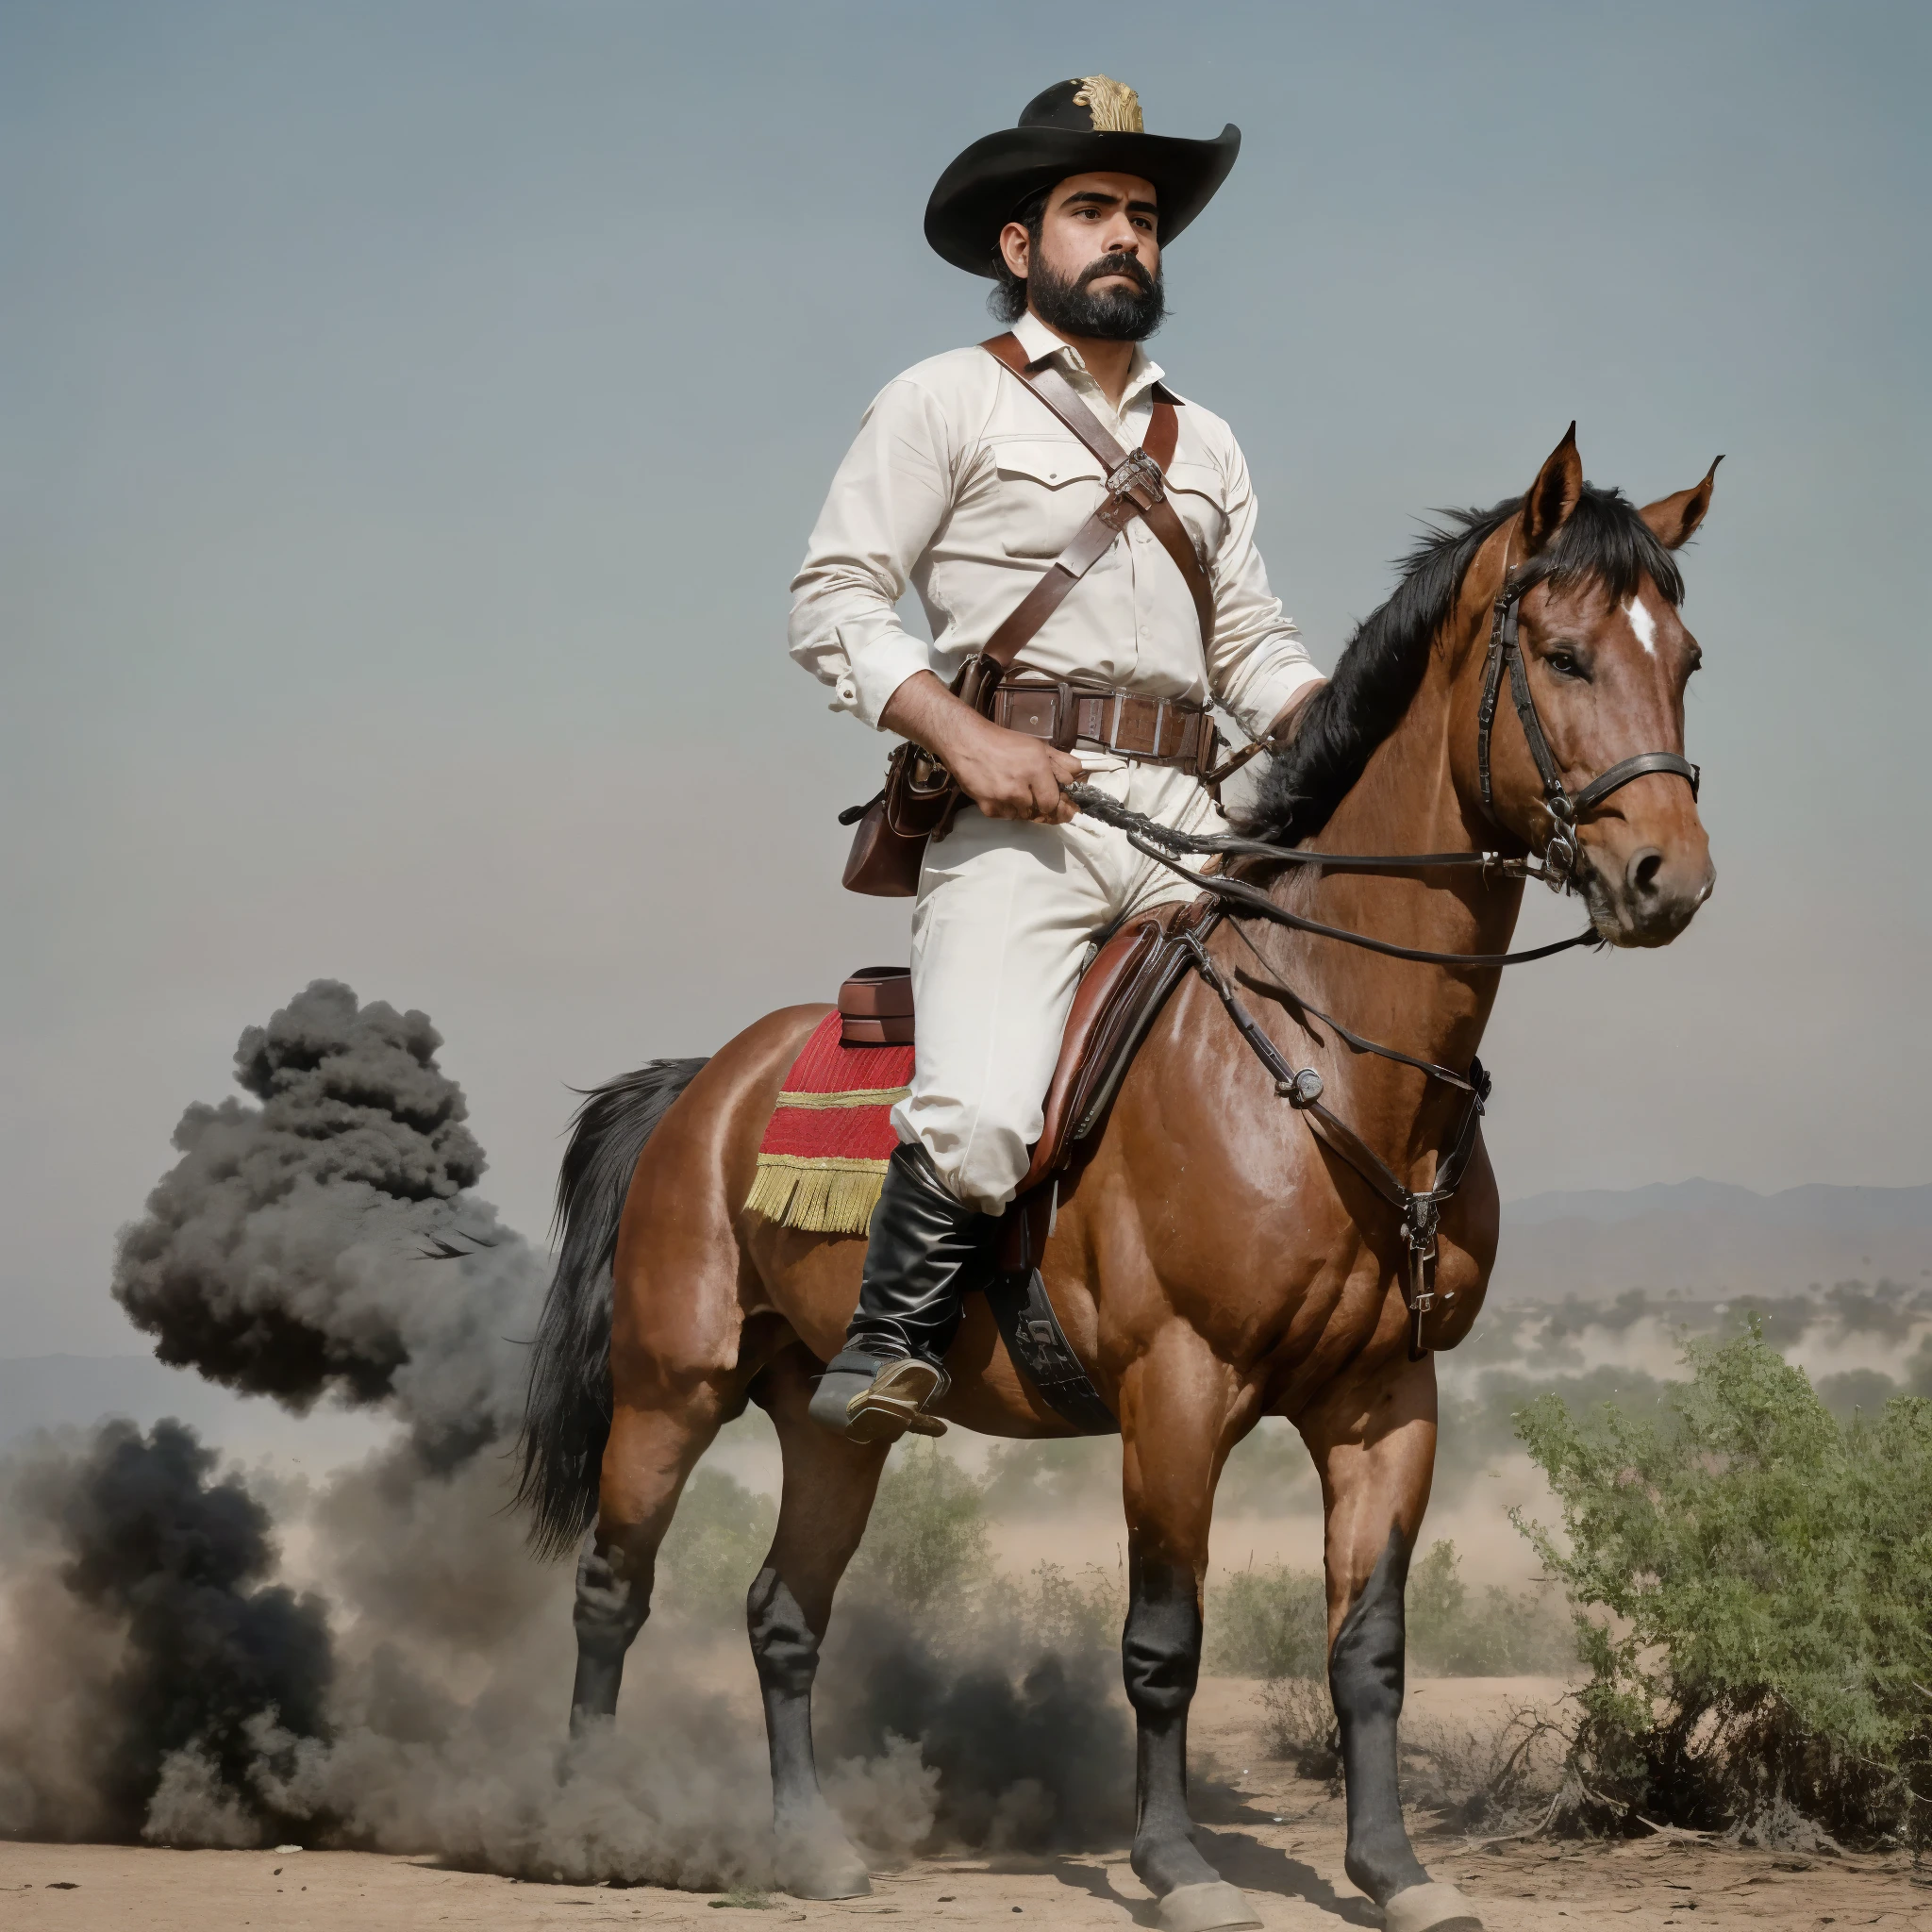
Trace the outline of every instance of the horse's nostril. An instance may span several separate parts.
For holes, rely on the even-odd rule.
[[[1638,896],[1646,897],[1654,893],[1657,880],[1664,863],[1662,852],[1651,847],[1635,856],[1629,865],[1626,874],[1631,891]]]

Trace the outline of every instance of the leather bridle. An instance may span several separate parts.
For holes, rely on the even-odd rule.
[[[1579,855],[1577,829],[1582,817],[1631,780],[1656,772],[1678,775],[1689,781],[1694,801],[1700,791],[1701,768],[1677,753],[1659,750],[1640,754],[1616,763],[1573,796],[1564,786],[1535,705],[1519,634],[1520,600],[1546,575],[1533,567],[1519,572],[1507,566],[1501,590],[1494,605],[1477,726],[1477,766],[1482,806],[1492,824],[1498,824],[1493,804],[1490,742],[1506,663],[1512,700],[1541,783],[1550,827],[1542,854],[1543,878],[1557,891],[1570,886]]]

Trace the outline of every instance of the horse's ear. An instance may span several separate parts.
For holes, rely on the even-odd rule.
[[[1524,501],[1522,515],[1525,558],[1535,557],[1550,543],[1575,508],[1583,490],[1582,466],[1575,441],[1575,425],[1574,421],[1562,441],[1547,459]]]
[[[1711,501],[1715,471],[1724,458],[1720,455],[1698,485],[1650,504],[1641,511],[1642,520],[1666,549],[1675,551],[1691,536],[1704,520]]]

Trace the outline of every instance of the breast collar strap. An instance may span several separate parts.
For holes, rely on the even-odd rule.
[[[1685,777],[1696,799],[1701,783],[1701,768],[1675,752],[1655,751],[1640,754],[1616,763],[1574,795],[1564,786],[1535,705],[1520,639],[1519,619],[1521,598],[1543,577],[1533,566],[1521,571],[1507,566],[1502,588],[1494,605],[1483,689],[1478,711],[1477,765],[1482,804],[1492,823],[1497,823],[1492,795],[1491,735],[1507,662],[1512,701],[1543,788],[1543,804],[1551,821],[1542,856],[1545,880],[1559,891],[1569,882],[1579,855],[1576,827],[1582,817],[1624,785],[1646,774],[1662,773]]]
[[[1306,1121],[1312,1132],[1397,1213],[1407,1261],[1398,1278],[1408,1319],[1408,1359],[1419,1362],[1428,1352],[1425,1324],[1439,1303],[1454,1303],[1454,1292],[1439,1293],[1435,1278],[1441,1211],[1457,1191],[1477,1146],[1480,1122],[1491,1090],[1489,1073],[1474,1058],[1466,1076],[1370,1041],[1308,1008],[1284,987],[1274,989],[1330,1025],[1355,1048],[1402,1062],[1460,1091],[1463,1097],[1446,1145],[1439,1152],[1432,1185],[1424,1191],[1412,1188],[1351,1127],[1324,1103],[1324,1082],[1313,1067],[1295,1068],[1251,1014],[1203,942],[1220,916],[1216,911],[1181,935],[1192,967],[1219,999],[1239,1033],[1273,1079],[1276,1094]]]

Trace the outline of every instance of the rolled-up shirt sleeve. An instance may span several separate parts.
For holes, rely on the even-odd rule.
[[[789,655],[834,691],[833,709],[850,711],[876,729],[890,698],[905,680],[930,666],[930,647],[906,630],[895,612],[912,570],[946,514],[952,496],[953,458],[949,427],[935,397],[919,383],[901,377],[886,387],[872,404],[835,477],[810,537],[804,563],[791,584]]]
[[[1323,678],[1271,587],[1255,538],[1257,508],[1245,461],[1238,446],[1230,446],[1224,462],[1225,528],[1209,574],[1215,595],[1215,632],[1208,656],[1208,682],[1214,697],[1252,737],[1260,737],[1300,690]]]

